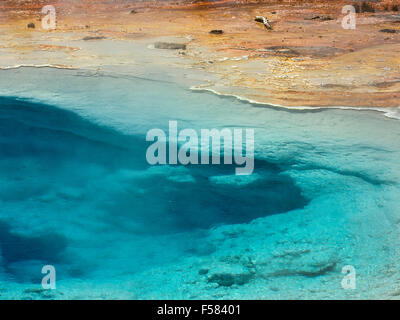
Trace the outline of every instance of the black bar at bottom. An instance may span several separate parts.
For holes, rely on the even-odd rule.
[[[385,309],[391,306],[397,308],[400,303],[393,301],[294,301],[250,300],[175,300],[159,300],[145,301],[135,300],[133,301],[0,301],[0,307],[3,312],[9,307],[14,316],[21,312],[26,312],[32,317],[32,310],[45,316],[47,315],[69,317],[73,319],[84,310],[92,315],[106,316],[112,320],[123,317],[125,319],[156,320],[200,319],[207,320],[229,319],[233,320],[244,319],[266,319],[299,316],[304,315],[308,317],[317,316],[319,319],[328,315],[341,317],[353,315],[359,315],[360,307],[365,311],[381,308],[376,304],[385,304]]]

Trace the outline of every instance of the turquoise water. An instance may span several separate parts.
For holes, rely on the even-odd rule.
[[[47,299],[118,298],[152,299],[157,298],[265,299],[276,298],[359,298],[396,297],[399,275],[399,224],[400,126],[398,121],[370,111],[333,110],[293,111],[254,105],[207,93],[193,92],[174,83],[118,75],[69,70],[23,68],[3,71],[0,80],[0,278],[1,298]],[[146,132],[154,127],[168,130],[168,120],[177,120],[179,129],[255,128],[255,168],[252,176],[234,176],[235,165],[150,166],[146,161]],[[57,290],[41,291],[41,267],[46,264],[54,265],[57,271]],[[357,272],[357,287],[354,291],[341,288],[342,266],[353,265]]]

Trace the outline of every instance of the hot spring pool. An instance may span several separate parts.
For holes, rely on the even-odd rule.
[[[2,71],[0,82],[0,287],[3,298],[45,299],[84,298],[192,299],[197,298],[367,298],[393,295],[399,275],[398,232],[400,196],[399,184],[400,166],[400,122],[371,111],[332,110],[294,111],[258,106],[206,93],[194,92],[173,83],[106,74],[86,75],[83,71],[24,68]],[[234,165],[168,165],[150,166],[146,161],[146,132],[153,128],[167,129],[169,120],[176,120],[182,128],[255,128],[255,169],[251,176],[234,176]],[[54,265],[57,271],[57,290],[41,291],[42,265]],[[357,289],[348,291],[341,288],[342,266],[351,265],[357,270]]]

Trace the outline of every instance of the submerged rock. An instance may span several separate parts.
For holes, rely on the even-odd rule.
[[[208,269],[202,268],[203,269],[199,269],[198,274],[200,275],[204,275],[208,273],[210,271]]]
[[[161,42],[156,42],[154,45],[155,48],[160,49],[181,50],[186,50],[186,44],[177,43]]]
[[[103,36],[87,36],[82,39],[82,40],[86,41],[93,40],[101,40],[106,38]]]
[[[216,283],[221,286],[243,285],[249,282],[253,278],[254,274],[247,268],[241,265],[235,264],[221,264],[213,270],[208,271],[209,276],[207,281],[211,283]]]
[[[258,260],[256,265],[257,275],[264,278],[275,277],[299,276],[316,277],[324,275],[335,270],[340,261],[334,250],[325,248],[312,249],[312,247],[303,245],[297,246],[282,244],[281,248],[274,252],[272,256],[265,259]]]
[[[35,28],[35,24],[32,22],[28,24],[27,27],[29,28],[33,28],[34,29]]]
[[[307,264],[296,267],[290,267],[286,268],[278,269],[268,274],[268,276],[278,277],[283,276],[299,276],[314,277],[321,276],[325,274],[334,270],[338,262],[334,260],[327,260],[327,261],[312,263]]]

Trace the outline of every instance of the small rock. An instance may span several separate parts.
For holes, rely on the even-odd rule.
[[[218,29],[214,29],[209,32],[210,34],[219,35],[224,33],[223,30]]]
[[[204,275],[208,273],[210,271],[207,269],[203,268],[198,271],[199,275]]]
[[[27,27],[29,28],[33,28],[34,29],[35,28],[35,24],[32,22],[28,24]]]
[[[262,16],[256,16],[255,19],[256,22],[260,22],[263,23],[266,28],[272,30],[272,28],[267,18]]]
[[[138,12],[134,9],[133,8],[130,12],[130,14],[135,14]]]
[[[330,260],[326,261],[308,264],[300,265],[296,268],[286,268],[278,269],[268,274],[268,276],[272,276],[276,277],[281,276],[293,276],[297,275],[309,277],[317,277],[325,274],[330,272],[334,270],[338,261]]]
[[[334,19],[328,16],[324,16],[326,17],[322,17],[318,20],[323,21],[330,21]]]
[[[380,32],[387,33],[396,33],[397,31],[398,30],[390,29],[384,29],[380,30]]]
[[[45,291],[47,289],[39,288],[28,288],[24,290],[24,293],[37,293],[39,294]]]
[[[160,49],[181,50],[186,50],[186,44],[175,43],[161,42],[156,42],[154,45],[155,48]]]
[[[361,11],[364,12],[368,12],[373,13],[375,12],[375,8],[369,3],[365,1],[364,0],[361,6]]]
[[[101,40],[106,38],[103,36],[87,36],[82,39],[82,40],[86,41],[93,40]]]
[[[208,281],[210,283],[216,283],[220,286],[224,286],[229,287],[233,285],[243,285],[247,283],[254,277],[254,273],[250,272],[248,269],[240,265],[233,264],[227,264],[225,265],[220,265],[215,269],[209,272]]]
[[[328,16],[313,16],[310,18],[306,18],[303,20],[312,20],[327,21],[333,20],[334,19]]]

